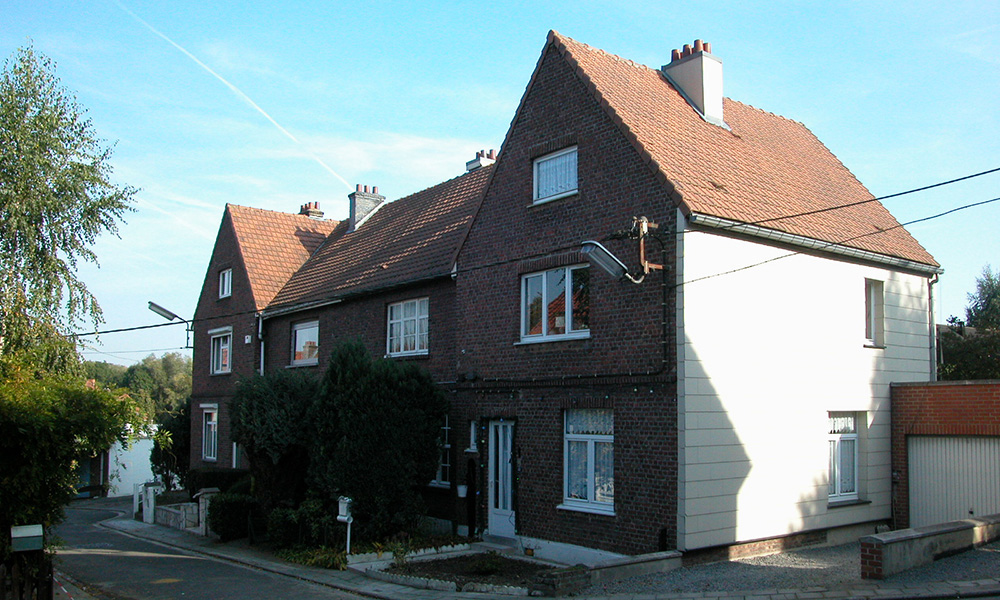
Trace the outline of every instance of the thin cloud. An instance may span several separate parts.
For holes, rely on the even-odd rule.
[[[126,7],[116,0],[115,3],[119,8],[153,33],[174,47],[227,87],[241,99],[259,113],[284,135],[297,144],[305,148],[310,158],[350,189],[350,183],[317,156],[311,152],[290,132],[282,126],[262,108],[243,92],[204,63],[190,52],[156,29]]]

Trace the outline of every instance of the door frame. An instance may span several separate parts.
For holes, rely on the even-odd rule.
[[[515,538],[516,518],[514,507],[514,492],[513,488],[514,472],[513,445],[515,421],[500,419],[491,419],[489,423],[488,445],[487,458],[488,462],[487,531],[489,535],[506,538]]]

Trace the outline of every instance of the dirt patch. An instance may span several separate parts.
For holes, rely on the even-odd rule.
[[[525,587],[534,582],[537,573],[551,569],[550,566],[514,559],[492,552],[476,554],[437,560],[410,561],[403,567],[391,565],[386,572],[456,582],[459,586],[472,582],[521,587]]]

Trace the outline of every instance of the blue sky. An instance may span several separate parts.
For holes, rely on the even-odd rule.
[[[58,63],[58,76],[88,110],[98,135],[115,144],[114,179],[142,189],[119,238],[102,238],[95,247],[102,266],[79,271],[104,308],[107,330],[164,322],[145,308],[150,299],[189,319],[193,313],[226,202],[295,213],[305,202],[318,201],[329,218],[345,218],[348,193],[355,183],[376,185],[392,200],[460,174],[478,149],[499,148],[550,29],[654,68],[669,61],[670,50],[700,37],[725,64],[725,95],[806,124],[877,197],[1000,166],[1000,2],[936,2],[497,2],[272,2],[0,0],[0,55],[7,57],[29,41]],[[985,264],[1000,268],[1000,202],[908,227],[947,270],[936,288],[938,321],[963,312],[967,295]],[[1000,196],[1000,173],[962,183],[884,202],[902,223]],[[103,335],[86,358],[126,364],[185,345],[183,327]]]

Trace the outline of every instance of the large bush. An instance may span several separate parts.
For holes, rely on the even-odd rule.
[[[305,496],[305,476],[310,460],[310,439],[314,435],[308,419],[309,406],[318,393],[318,382],[305,371],[280,369],[239,382],[230,407],[233,440],[238,443],[249,459],[251,472],[255,480],[255,493],[266,509],[284,504],[297,505]]]
[[[188,487],[188,473],[190,469],[190,399],[176,411],[167,415],[163,418],[159,428],[154,436],[154,441],[150,459],[152,472],[162,480],[168,491],[172,489],[173,483],[177,482],[180,488]]]
[[[213,496],[209,501],[208,514],[208,524],[212,531],[218,535],[223,542],[246,537],[249,533],[251,520],[256,518],[257,506],[256,502],[252,496],[242,494],[220,493]]]
[[[342,342],[335,347],[321,389],[309,416],[316,429],[310,482],[321,497],[332,498],[345,494],[354,500],[353,511],[361,536],[377,539],[414,528],[423,512],[423,501],[417,490],[433,478],[439,461],[441,427],[448,408],[447,400],[426,371],[412,364],[388,359],[373,360],[361,342]]]

